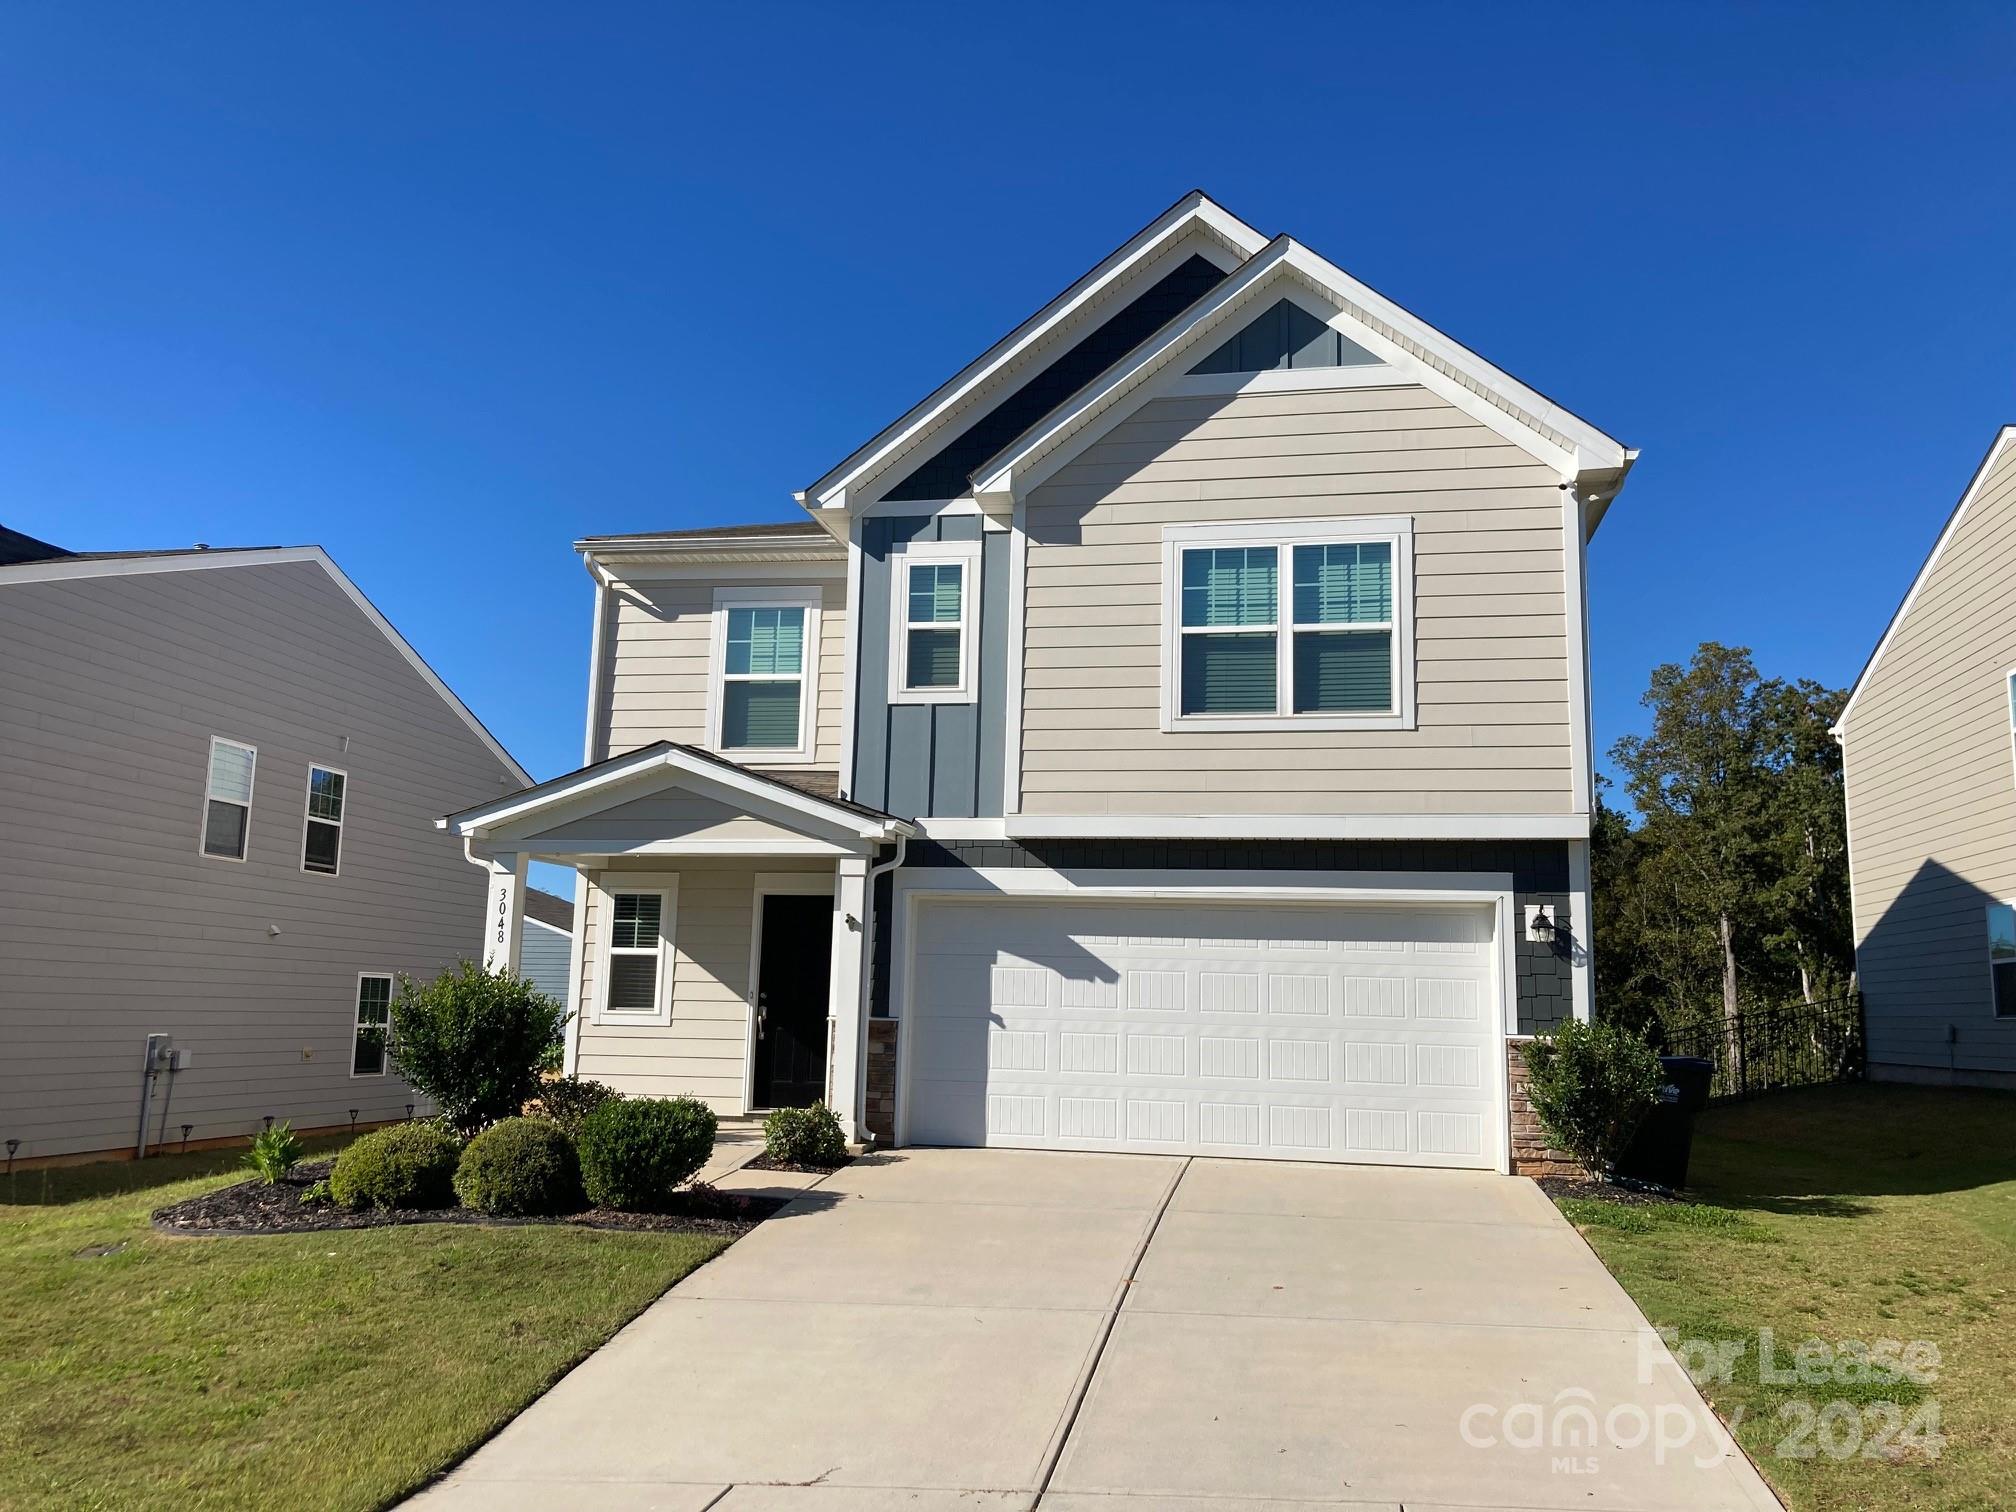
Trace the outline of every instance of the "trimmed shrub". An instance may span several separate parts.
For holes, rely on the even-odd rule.
[[[504,1216],[552,1215],[580,1210],[583,1200],[579,1163],[572,1141],[554,1122],[535,1118],[513,1118],[496,1123],[473,1138],[463,1152],[452,1182],[462,1205],[483,1213]]]
[[[403,1123],[363,1136],[338,1155],[329,1178],[331,1197],[344,1208],[429,1209],[451,1206],[454,1200],[453,1181],[459,1153],[455,1140],[441,1129],[426,1123]]]
[[[678,1188],[704,1165],[714,1146],[717,1124],[713,1110],[693,1098],[606,1101],[583,1120],[578,1137],[578,1152],[586,1194],[592,1206],[634,1211],[656,1211],[666,1206]]]
[[[600,1082],[576,1077],[564,1077],[544,1081],[539,1089],[537,1110],[539,1115],[557,1125],[571,1137],[578,1136],[582,1121],[605,1102],[621,1099],[622,1094]]]
[[[252,1170],[269,1186],[283,1181],[305,1154],[305,1147],[288,1122],[283,1121],[264,1128],[255,1138],[243,1161],[244,1166]]]
[[[846,1137],[837,1116],[822,1102],[807,1107],[778,1109],[764,1119],[765,1152],[772,1160],[792,1164],[835,1168],[847,1161]]]
[[[423,986],[403,977],[391,1008],[393,1031],[390,1053],[393,1066],[410,1085],[437,1104],[459,1133],[466,1137],[497,1119],[519,1115],[526,1101],[538,1093],[541,1061],[560,1039],[567,1013],[528,981],[486,971],[467,960]]]
[[[1551,1037],[1537,1039],[1524,1046],[1523,1055],[1529,1074],[1527,1090],[1530,1103],[1551,1144],[1575,1158],[1593,1179],[1606,1179],[1659,1098],[1666,1077],[1656,1054],[1639,1032],[1611,1022],[1587,1024],[1572,1019],[1562,1024]]]

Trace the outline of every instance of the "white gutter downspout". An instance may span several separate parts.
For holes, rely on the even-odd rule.
[[[872,986],[876,946],[880,925],[876,888],[878,878],[903,866],[906,857],[908,830],[898,832],[895,838],[895,854],[888,862],[871,866],[866,874],[863,905],[867,920],[861,971],[861,999],[864,1031],[873,1020]],[[860,1058],[860,1080],[854,1094],[855,1107],[865,1114],[865,1089],[867,1058],[865,1052]],[[865,1118],[859,1127],[865,1132]]]

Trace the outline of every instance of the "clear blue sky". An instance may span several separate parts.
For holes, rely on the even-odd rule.
[[[0,521],[74,548],[321,542],[538,777],[579,762],[590,591],[569,543],[579,535],[791,517],[788,497],[1192,186],[1269,232],[1285,230],[1644,453],[1591,554],[1598,745],[1636,726],[1647,669],[1709,637],[1753,646],[1767,672],[1850,681],[1993,433],[2016,409],[2016,11],[2005,6],[857,6],[131,6],[13,3],[0,12]]]

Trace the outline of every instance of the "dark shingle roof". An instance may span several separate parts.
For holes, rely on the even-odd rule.
[[[545,891],[528,887],[525,894],[524,909],[526,916],[543,924],[571,932],[573,926],[574,906],[573,901]]]
[[[69,557],[73,554],[52,544],[0,525],[0,566]]]

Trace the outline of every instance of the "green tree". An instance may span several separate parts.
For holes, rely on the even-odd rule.
[[[487,971],[466,959],[428,983],[417,984],[403,977],[392,1010],[391,1062],[410,1085],[433,1100],[461,1134],[470,1135],[498,1119],[518,1115],[540,1085],[540,1067],[566,1019],[564,1011],[529,981]]]

